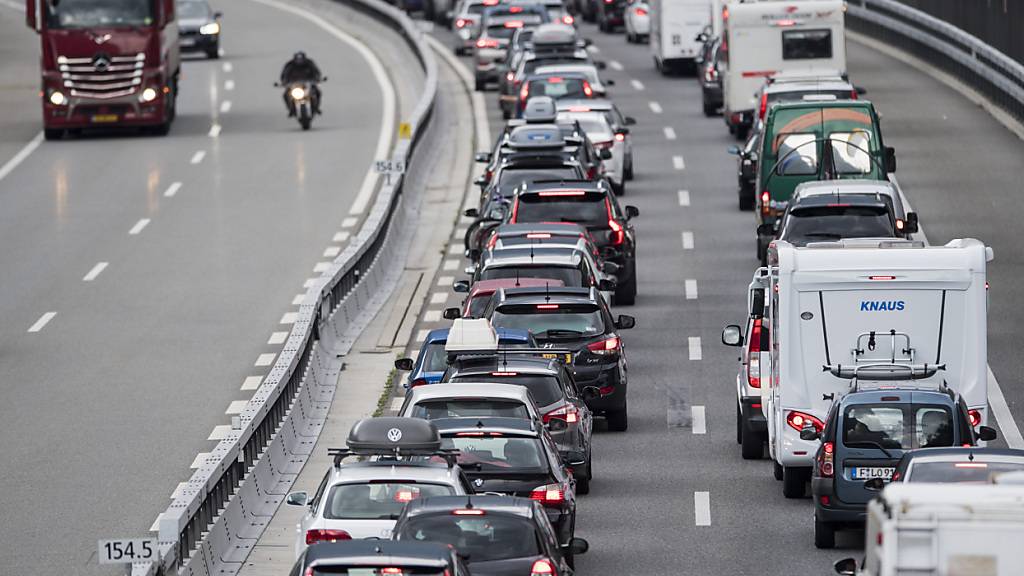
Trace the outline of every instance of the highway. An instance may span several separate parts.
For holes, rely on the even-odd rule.
[[[5,428],[0,453],[0,573],[111,574],[117,569],[96,566],[96,539],[145,534],[199,454],[211,449],[269,369],[288,332],[294,299],[356,230],[361,215],[349,215],[381,139],[389,146],[396,109],[390,82],[379,83],[365,56],[318,24],[264,3],[224,0],[214,6],[225,13],[221,60],[187,56],[183,66],[178,118],[167,138],[126,134],[91,135],[24,148],[41,130],[37,97],[39,41],[8,2],[0,6],[0,47],[6,58],[0,70],[0,167],[25,150],[0,176],[0,266],[4,271],[0,289],[0,417]],[[280,90],[272,86],[284,62],[299,48],[315,58],[326,75],[324,114],[307,134],[286,113]],[[384,44],[398,42],[340,8],[324,17]],[[418,77],[415,73],[404,75],[399,97],[411,107]],[[406,64],[391,61],[386,67],[401,75]],[[386,44],[380,51],[385,60],[396,51]]]

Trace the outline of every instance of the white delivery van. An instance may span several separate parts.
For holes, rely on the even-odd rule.
[[[650,0],[651,15],[650,46],[657,69],[666,74],[683,66],[692,66],[696,57],[700,54],[702,43],[698,38],[710,22],[710,0]]]
[[[1024,541],[1024,485],[895,483],[886,487],[879,497],[868,504],[865,555],[861,576],[941,575],[946,576],[1019,576],[1024,570],[1024,552],[1020,546]],[[853,558],[836,562],[836,571],[842,574],[857,574]]]
[[[776,478],[791,486],[809,477],[818,442],[800,439],[801,429],[811,426],[821,433],[830,405],[849,390],[852,378],[898,387],[900,379],[915,380],[915,386],[946,385],[960,393],[981,424],[987,424],[987,326],[986,263],[992,259],[992,251],[976,239],[957,239],[943,246],[927,246],[921,241],[881,239],[848,239],[834,242],[812,243],[799,248],[785,241],[775,241],[769,248],[769,318],[770,376],[761,378],[762,407],[767,421],[769,453],[774,462]]]
[[[729,2],[722,7],[723,25],[720,72],[723,80],[724,116],[729,131],[744,140],[754,120],[754,111],[758,103],[756,93],[766,78],[784,70],[797,68],[805,70],[822,69],[846,71],[846,53],[844,27],[844,0],[799,0],[790,2],[768,1],[741,3]]]

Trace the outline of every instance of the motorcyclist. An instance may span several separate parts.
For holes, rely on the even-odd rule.
[[[289,94],[290,85],[296,83],[310,83],[312,108],[315,114],[320,114],[320,92],[318,84],[322,79],[322,75],[315,62],[302,51],[298,51],[293,55],[292,59],[285,64],[280,75],[280,83],[285,89],[283,97],[288,108],[290,117],[294,117],[296,113],[296,108]]]

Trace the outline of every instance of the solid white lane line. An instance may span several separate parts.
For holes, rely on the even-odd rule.
[[[264,367],[272,365],[276,357],[276,353],[263,353],[265,354],[260,354],[254,364],[254,366],[259,367]]]
[[[319,262],[314,266],[313,273],[321,273],[327,271],[331,266],[331,262]]]
[[[702,356],[701,337],[688,337],[688,345],[689,359],[692,361],[702,360]]]
[[[220,124],[211,124],[211,127],[207,135],[212,138],[217,138],[220,134],[222,129]]]
[[[272,345],[279,345],[284,343],[287,339],[290,333],[286,331],[274,331],[268,340],[267,344]]]
[[[710,496],[709,492],[703,491],[694,491],[694,504],[695,526],[711,526],[710,501]]]
[[[181,188],[183,183],[179,181],[178,182],[174,182],[168,187],[164,193],[164,196],[169,198],[175,196]]]
[[[205,150],[200,150],[195,152],[190,161],[191,164],[199,164],[205,158],[206,152]]]
[[[630,83],[635,90],[640,91],[644,91],[645,87],[642,82],[636,79],[631,79]]]
[[[243,400],[239,400],[237,401],[232,401],[229,405],[225,412],[226,415],[235,415],[240,414],[245,408],[249,401]]]
[[[0,182],[6,177],[19,165],[40,146],[44,139],[43,132],[39,132],[35,137],[27,143],[9,160],[0,168]]]
[[[455,278],[452,276],[440,276],[437,282],[437,286],[446,286],[450,287],[454,284]]]
[[[694,279],[686,279],[684,283],[685,287],[685,293],[686,299],[690,300],[694,300],[698,298],[698,294],[697,281]]]
[[[673,166],[675,170],[685,170],[685,163],[684,159],[682,155],[675,155],[672,159]]]
[[[263,376],[249,376],[245,378],[240,390],[245,391],[249,391],[258,389],[263,380]]]
[[[201,468],[205,464],[207,459],[210,457],[211,453],[207,452],[201,452],[197,454],[194,460],[190,466],[191,469],[196,469]]]
[[[615,60],[611,60],[608,64],[612,69],[617,71],[621,71],[624,69],[623,65],[619,62]]]
[[[707,430],[706,423],[706,413],[705,406],[699,405],[691,406],[692,424],[692,434],[706,434]]]
[[[150,223],[150,219],[143,218],[138,221],[129,231],[129,235],[137,235]]]
[[[35,333],[40,331],[56,316],[57,312],[53,311],[44,313],[26,332]]]
[[[400,410],[404,403],[404,398],[392,398],[391,409],[397,412]]]
[[[220,107],[220,112],[223,113],[227,113],[231,110],[232,106],[232,102],[229,100],[225,100],[221,102]]]
[[[426,322],[439,322],[442,318],[440,310],[427,310],[423,315],[423,320]]]
[[[297,320],[298,314],[295,312],[290,312],[283,314],[278,324],[294,324]]]
[[[354,217],[346,217],[341,224],[341,228],[351,228],[355,226],[358,222],[358,218]]]
[[[336,233],[331,240],[334,242],[342,243],[348,240],[350,236],[350,233],[346,231]]]
[[[303,301],[305,298],[305,294],[297,294],[293,299],[291,303],[293,305],[301,305]]]
[[[442,292],[436,292],[431,295],[430,303],[433,305],[444,304],[447,300],[449,294]]]
[[[443,270],[448,271],[452,271],[458,269],[458,264],[459,264],[458,260],[452,259],[447,259],[443,264]]]
[[[689,231],[683,231],[682,234],[682,245],[684,250],[692,250],[694,247],[694,240],[693,233]]]
[[[677,138],[676,133],[672,127],[667,127],[667,125],[664,129],[664,135],[667,140],[676,140]]]
[[[999,384],[989,366],[988,371],[988,388],[989,402],[994,416],[1002,433],[1002,437],[1010,448],[1024,449],[1024,439],[1018,426],[1015,421]]]
[[[215,441],[223,440],[225,438],[230,434],[232,430],[231,425],[216,425],[208,437],[208,440]]]
[[[679,206],[685,207],[690,206],[690,192],[687,190],[681,190],[678,192]]]
[[[324,257],[333,258],[338,256],[341,252],[341,248],[337,246],[330,246],[324,250],[323,255]]]
[[[229,79],[224,82],[224,87],[225,91],[230,91],[234,90],[235,86],[235,84],[234,80],[230,79]]]
[[[225,72],[229,73],[233,71],[233,66],[231,62],[224,62],[222,65],[222,70]]]
[[[95,280],[104,270],[109,264],[108,262],[99,262],[83,277],[83,281],[87,282],[91,282]]]
[[[655,101],[650,101],[649,106],[652,112],[656,114],[661,114],[663,111],[663,109],[659,103]]]
[[[419,343],[423,342],[426,338],[430,331],[429,329],[422,329],[417,332],[417,335],[415,341]]]

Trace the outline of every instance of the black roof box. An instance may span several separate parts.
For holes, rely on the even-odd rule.
[[[347,440],[348,449],[354,453],[375,454],[389,453],[400,454],[410,454],[419,453],[432,454],[441,450],[441,439],[437,429],[430,421],[417,418],[401,417],[377,417],[361,419],[352,427]]]

